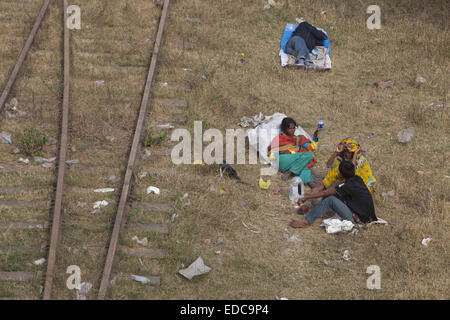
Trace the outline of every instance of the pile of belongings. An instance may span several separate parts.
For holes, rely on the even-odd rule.
[[[329,56],[331,52],[330,43],[328,36],[328,34],[325,30],[315,27],[319,30],[323,32],[327,35],[327,39],[324,41],[323,46],[316,46],[309,55],[314,65],[316,70],[331,70],[331,60]],[[294,66],[296,62],[296,57],[288,54],[286,50],[286,45],[295,30],[298,26],[298,24],[291,24],[287,23],[281,41],[280,50],[279,55],[281,59],[281,67]]]

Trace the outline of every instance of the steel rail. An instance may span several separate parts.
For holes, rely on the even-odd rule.
[[[53,210],[53,217],[50,238],[50,242],[45,282],[43,295],[43,299],[47,300],[51,299],[51,292],[55,274],[56,258],[61,231],[62,207],[62,203],[64,188],[64,183],[68,138],[69,97],[70,93],[70,31],[66,24],[68,18],[67,7],[68,5],[67,0],[63,0],[63,6],[64,50],[64,85],[62,109],[61,129],[58,162],[58,172],[55,196],[55,202]]]
[[[36,19],[33,27],[25,44],[23,48],[16,64],[12,72],[4,89],[0,98],[0,113],[2,112],[7,98],[13,85],[20,70],[32,44],[39,29],[42,21],[47,11],[49,4],[50,0],[44,0],[43,4],[39,13]]]
[[[126,217],[126,207],[131,187],[133,172],[137,155],[139,150],[142,131],[146,116],[154,77],[165,25],[167,20],[169,4],[170,0],[165,0],[164,3],[152,56],[143,96],[141,103],[139,115],[133,140],[122,189],[116,216],[109,246],[98,295],[98,300],[104,300],[107,294],[109,288],[111,275],[114,261],[119,241],[120,236]]]

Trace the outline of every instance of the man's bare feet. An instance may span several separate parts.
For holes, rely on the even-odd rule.
[[[289,171],[284,172],[282,176],[282,180],[285,181],[286,181],[293,175],[291,171],[287,170]]]
[[[306,219],[301,219],[303,220],[292,220],[290,224],[288,225],[291,226],[293,228],[305,228],[311,225],[309,223]]]

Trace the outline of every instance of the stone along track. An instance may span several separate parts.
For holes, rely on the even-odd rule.
[[[0,299],[38,299],[42,290],[48,234],[48,230],[55,179],[54,164],[57,152],[58,120],[60,105],[60,66],[62,62],[60,28],[62,21],[62,5],[45,0],[21,1],[0,1],[0,27],[2,31],[0,38],[0,85],[3,89],[0,99],[0,132],[11,136],[10,145],[4,138],[0,138],[0,292]],[[45,147],[41,158],[33,158],[17,152],[17,146],[20,136],[27,127],[32,127],[49,136],[50,144]],[[25,162],[19,162],[20,157]]]

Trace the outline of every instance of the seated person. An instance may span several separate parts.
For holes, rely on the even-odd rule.
[[[323,45],[323,41],[327,39],[327,35],[310,24],[304,21],[302,21],[293,33],[291,37],[288,41],[286,45],[286,52],[298,58],[297,66],[313,67],[314,65],[311,60],[309,55],[313,49],[317,46]]]
[[[344,180],[339,171],[339,164],[344,160],[351,161],[355,167],[355,174],[361,177],[371,193],[373,193],[376,180],[373,175],[366,156],[366,152],[360,149],[360,145],[350,138],[346,138],[340,142],[335,151],[327,162],[327,165],[330,169],[323,180],[321,185],[313,191],[321,191],[329,187],[337,181],[342,181]]]
[[[304,228],[310,226],[317,218],[321,218],[328,209],[335,211],[342,219],[350,221],[354,223],[361,222],[365,223],[377,220],[372,197],[367,187],[361,178],[355,174],[355,168],[353,163],[349,161],[342,161],[339,165],[339,171],[345,182],[336,187],[332,187],[324,191],[317,191],[305,196],[297,201],[299,204],[304,203],[306,200],[315,198],[326,197],[307,214],[303,220],[292,220],[290,226],[294,228]]]
[[[292,175],[298,175],[302,179],[303,183],[308,185],[312,188],[317,187],[316,185],[310,169],[315,163],[313,155],[311,151],[315,151],[317,144],[315,141],[311,141],[302,135],[298,136],[294,135],[296,128],[296,122],[291,118],[287,117],[283,119],[280,127],[282,132],[281,134],[274,138],[271,144],[268,148],[270,159],[274,159],[276,153],[279,153],[279,170],[284,173],[281,179],[285,180],[289,179]],[[317,130],[315,133],[315,139],[317,139]]]

